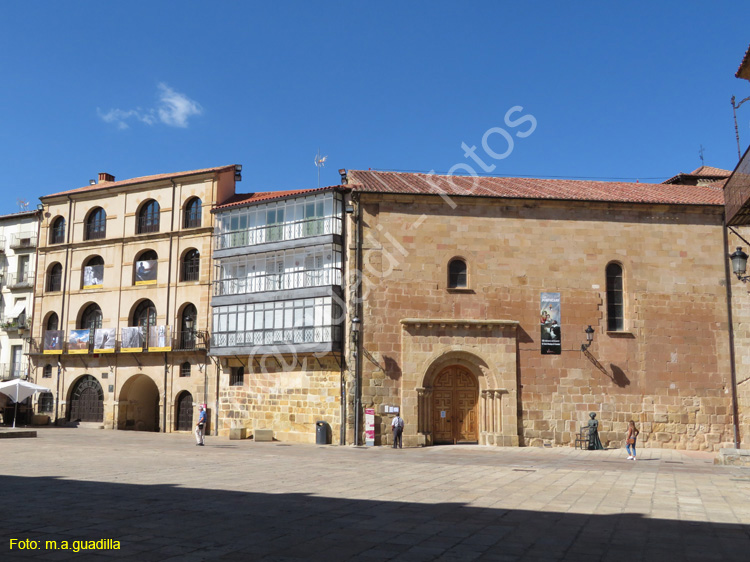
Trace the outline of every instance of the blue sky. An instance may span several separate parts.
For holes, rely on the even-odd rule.
[[[619,6],[598,2],[184,2],[6,2],[0,22],[0,213],[17,212],[19,196],[35,205],[38,196],[85,185],[100,172],[113,173],[118,179],[237,163],[244,166],[239,192],[310,188],[318,185],[314,159],[318,146],[328,158],[320,178],[323,185],[338,183],[337,168],[447,172],[459,164],[481,167],[464,154],[462,142],[482,153],[482,136],[497,154],[508,149],[499,128],[513,135],[514,149],[503,159],[484,158],[493,175],[588,178],[622,178],[658,181],[700,165],[699,148],[704,147],[705,164],[732,170],[738,157],[729,97],[750,97],[750,84],[733,76],[750,41],[747,2],[634,2]],[[533,116],[537,127],[526,138],[516,135],[530,128],[530,121],[512,128],[504,121],[507,110],[521,106],[509,119]],[[743,150],[750,142],[750,101],[738,111]]]

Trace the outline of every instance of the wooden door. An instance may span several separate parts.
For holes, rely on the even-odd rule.
[[[175,429],[179,431],[188,431],[192,430],[193,424],[193,396],[188,392],[184,392],[179,395],[177,406],[177,414],[176,418]]]
[[[478,442],[478,384],[476,378],[467,370],[456,365],[445,369],[435,379],[433,391],[433,440],[435,444],[449,444]]]

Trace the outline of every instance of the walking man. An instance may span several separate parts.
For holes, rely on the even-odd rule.
[[[196,446],[204,446],[204,431],[206,420],[206,413],[203,405],[199,405],[199,416],[195,431],[196,441]]]
[[[402,448],[402,435],[404,427],[404,420],[397,414],[392,421],[393,439],[393,448]]]

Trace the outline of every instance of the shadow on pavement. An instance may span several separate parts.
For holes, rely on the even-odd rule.
[[[3,508],[0,517],[0,559],[102,559],[102,555],[143,560],[265,560],[286,561],[319,560],[568,560],[580,562],[599,560],[731,560],[746,561],[750,550],[750,527],[739,525],[647,519],[638,514],[594,515],[469,507],[460,503],[431,504],[328,498],[305,494],[264,494],[178,487],[169,485],[135,485],[66,480],[51,477],[31,478],[2,476]],[[45,549],[46,540],[66,541],[111,539],[120,541],[121,549],[98,552],[53,551]],[[10,538],[41,540],[38,551],[9,550]],[[238,479],[252,478],[252,474],[237,474]],[[209,470],[205,482],[210,486]]]

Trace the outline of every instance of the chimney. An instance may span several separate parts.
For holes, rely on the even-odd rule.
[[[116,178],[112,175],[108,173],[99,173],[98,176],[98,183],[107,182],[114,182]]]

